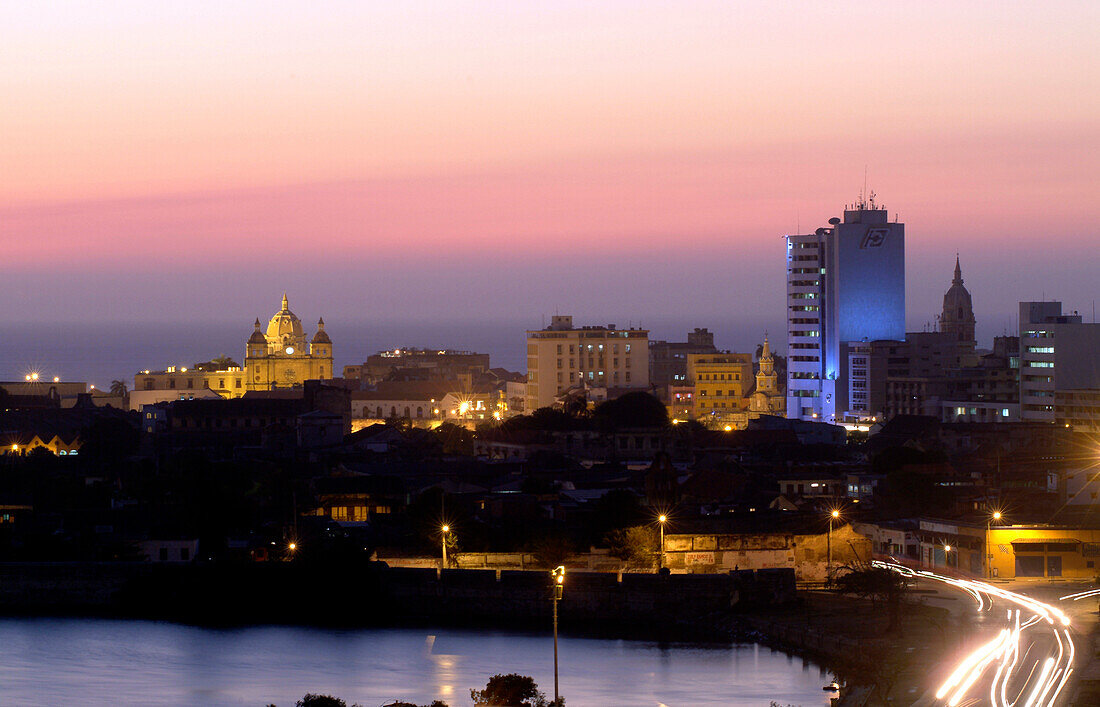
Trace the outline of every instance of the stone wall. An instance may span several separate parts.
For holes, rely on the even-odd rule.
[[[788,568],[793,571],[797,581],[825,581],[827,571],[830,539],[827,533],[810,535],[753,533],[755,534],[707,534],[689,535],[669,534],[665,536],[665,564],[672,572],[713,573],[742,569]],[[871,539],[855,532],[849,524],[833,529],[831,536],[831,556],[834,569],[854,562],[871,560]]]

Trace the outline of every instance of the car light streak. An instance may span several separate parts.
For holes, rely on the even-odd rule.
[[[999,707],[1053,707],[1069,680],[1075,660],[1075,647],[1068,628],[1071,622],[1069,616],[1055,606],[984,582],[951,577],[924,570],[915,570],[893,562],[873,561],[873,566],[892,570],[906,577],[939,582],[969,594],[976,602],[978,611],[988,611],[998,599],[1015,606],[1006,612],[1007,628],[1003,628],[994,639],[969,652],[957,665],[935,694],[936,700],[945,700],[950,707],[962,704],[970,690],[994,666],[988,689],[990,703]],[[1068,595],[1061,598],[1075,600],[1100,594],[1100,589]],[[1036,660],[1027,657],[1034,649],[1041,656]]]

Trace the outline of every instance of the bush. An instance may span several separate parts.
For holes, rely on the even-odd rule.
[[[497,674],[490,678],[483,691],[471,690],[471,697],[477,707],[561,707],[565,704],[563,699],[555,702],[547,702],[545,695],[539,689],[533,678],[512,673],[507,675]]]

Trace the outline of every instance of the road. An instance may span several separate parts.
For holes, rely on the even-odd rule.
[[[878,566],[898,572],[916,583],[919,589],[926,592],[925,602],[945,607],[957,616],[966,616],[974,634],[963,637],[960,655],[946,657],[940,669],[930,671],[929,683],[935,685],[913,705],[935,705],[966,706],[988,704],[998,707],[1050,707],[1067,704],[1068,686],[1081,660],[1078,647],[1086,644],[1075,625],[1081,626],[1087,617],[1090,630],[1100,589],[1077,596],[1063,585],[1006,586],[911,569],[891,562],[875,562]]]

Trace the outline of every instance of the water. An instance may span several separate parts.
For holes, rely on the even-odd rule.
[[[552,641],[549,635],[447,630],[399,629],[338,630],[274,626],[215,629],[156,622],[89,619],[18,619],[0,619],[0,703],[16,705],[268,705],[291,706],[307,692],[330,694],[370,707],[401,699],[422,703],[441,698],[454,707],[471,705],[469,689],[483,687],[491,674],[515,672],[531,676],[553,697]],[[728,647],[659,646],[649,642],[566,637],[560,638],[560,680],[569,707],[605,706],[768,705],[772,699],[783,705],[825,705],[829,694],[820,689],[830,677],[816,666],[755,644]]]

